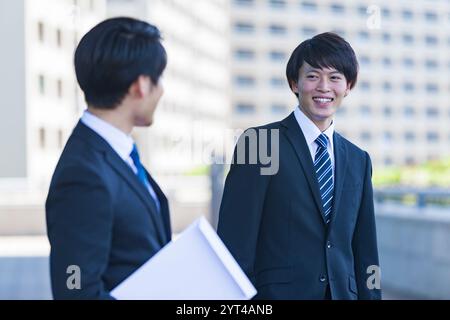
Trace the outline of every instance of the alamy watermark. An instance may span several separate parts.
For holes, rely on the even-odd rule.
[[[81,290],[81,268],[76,265],[72,265],[67,268],[66,273],[70,275],[67,279],[66,284],[67,288],[70,290]]]

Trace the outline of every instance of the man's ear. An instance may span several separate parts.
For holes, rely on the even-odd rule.
[[[298,94],[299,92],[298,86],[298,82],[296,82],[292,80],[290,80],[290,85],[291,89],[293,92]]]
[[[344,97],[347,97],[349,94],[351,90],[351,85],[349,84],[348,83],[347,88],[345,92]]]
[[[151,83],[150,77],[141,75],[134,81],[130,87],[129,92],[129,94],[133,97],[137,98],[141,98],[145,97],[148,93],[150,89]]]

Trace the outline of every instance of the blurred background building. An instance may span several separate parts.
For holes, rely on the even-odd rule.
[[[233,127],[244,127],[278,120],[287,115],[297,106],[295,96],[290,92],[285,75],[285,68],[291,53],[300,42],[321,32],[334,31],[349,41],[357,54],[360,65],[359,81],[355,89],[345,101],[336,120],[337,130],[357,144],[368,150],[376,167],[421,163],[428,160],[434,160],[450,155],[450,128],[447,124],[450,120],[450,34],[450,1],[399,1],[379,0],[375,1],[297,0],[232,0],[231,11],[232,81]]]
[[[6,48],[0,51],[0,85],[2,118],[0,128],[0,257],[0,298],[50,298],[48,272],[48,243],[46,238],[44,203],[53,170],[70,133],[86,106],[75,79],[73,60],[74,49],[85,32],[106,17],[131,16],[148,21],[160,27],[169,58],[168,68],[163,77],[165,93],[157,111],[155,125],[149,129],[137,130],[132,134],[139,145],[143,161],[169,197],[174,231],[179,232],[199,215],[215,218],[226,166],[211,167],[211,155],[229,155],[233,147],[233,129],[242,129],[282,119],[297,107],[295,96],[290,92],[285,76],[285,68],[290,54],[300,42],[321,32],[334,31],[350,42],[357,54],[360,64],[359,82],[338,113],[336,123],[338,131],[370,153],[374,164],[379,242],[384,283],[401,293],[387,298],[450,298],[450,254],[450,192],[450,2],[446,0],[395,1],[379,0],[194,0],[0,0],[0,32]]]
[[[4,115],[0,128],[0,144],[3,156],[0,161],[0,234],[32,234],[45,232],[43,203],[47,192],[51,176],[67,139],[84,107],[75,77],[73,63],[73,54],[80,37],[106,16],[106,1],[98,0],[43,0],[39,1],[27,0],[10,1],[2,0],[0,4],[0,34],[5,43],[5,49],[0,51],[0,69],[4,75],[0,80],[0,88],[3,98],[0,109]]]
[[[136,130],[135,137],[144,155],[144,159],[150,171],[164,188],[171,204],[171,212],[174,230],[178,232],[188,225],[196,217],[203,215],[210,216],[211,184],[209,173],[209,165],[214,152],[221,153],[225,146],[224,134],[229,126],[230,109],[230,85],[229,14],[229,2],[225,0],[168,1],[160,0],[108,0],[108,16],[129,16],[148,21],[156,25],[162,32],[169,59],[168,67],[163,77],[165,92],[157,111],[155,125],[150,129]],[[229,143],[228,148],[234,147]]]

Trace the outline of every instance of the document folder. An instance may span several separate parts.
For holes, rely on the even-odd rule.
[[[190,226],[175,240],[171,242],[134,273],[111,292],[112,297],[121,300],[248,300],[256,295],[256,290],[216,233],[205,218],[201,218]]]

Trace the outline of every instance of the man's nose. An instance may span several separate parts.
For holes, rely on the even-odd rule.
[[[317,90],[321,92],[328,92],[330,90],[329,85],[328,79],[324,78],[320,80],[316,89]]]

